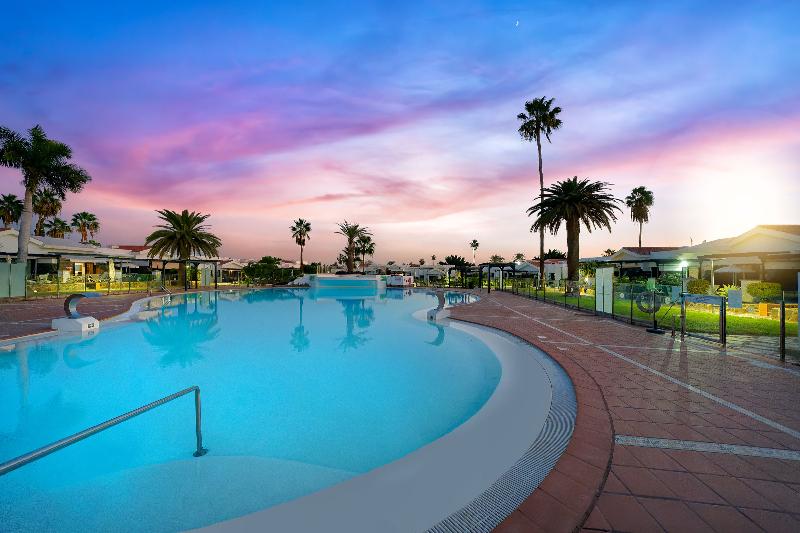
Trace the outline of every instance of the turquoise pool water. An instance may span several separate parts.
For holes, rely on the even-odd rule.
[[[219,291],[153,300],[138,321],[103,326],[99,334],[87,339],[59,338],[7,347],[0,355],[0,463],[193,384],[202,389],[204,443],[210,453],[194,459],[194,405],[190,394],[0,478],[0,529],[7,531],[89,530],[170,531],[202,526],[262,509],[327,487],[392,461],[444,435],[473,415],[491,395],[500,379],[500,365],[492,352],[473,336],[412,318],[414,311],[436,307],[436,297],[420,291],[388,290],[377,296],[327,289],[323,292],[278,289],[257,291]],[[455,303],[463,296],[450,293],[448,300]]]

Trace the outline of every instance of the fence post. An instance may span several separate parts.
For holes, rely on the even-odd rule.
[[[681,293],[681,340],[685,340],[684,339],[686,332],[686,308],[685,293]]]
[[[567,305],[567,296],[568,286],[568,282],[566,279],[564,282],[564,306],[566,309]]]
[[[633,293],[633,285],[629,285],[629,289],[630,311],[629,320],[632,325],[634,323],[633,312],[633,304],[634,300]]]
[[[579,311],[581,308],[581,289],[580,284],[578,281],[577,290],[577,307]]]
[[[786,340],[786,321],[785,298],[785,290],[782,295],[780,306],[780,316],[779,314],[780,322],[780,359],[782,362],[785,361],[786,352],[786,348],[785,344]]]
[[[723,297],[722,296],[720,306],[720,341],[724,348],[727,341],[726,328],[727,298]]]

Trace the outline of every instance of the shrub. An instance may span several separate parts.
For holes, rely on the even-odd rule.
[[[677,272],[663,272],[657,280],[659,285],[676,286],[682,286],[682,277],[681,273]]]
[[[687,292],[691,294],[707,294],[709,290],[710,286],[710,281],[703,279],[690,279],[687,283]]]
[[[716,290],[716,294],[727,298],[728,296],[728,291],[733,290],[739,290],[740,288],[739,286],[733,285],[726,285],[728,284],[721,286]]]
[[[769,282],[755,282],[747,285],[747,292],[758,302],[774,298],[781,296],[782,288],[779,283]]]

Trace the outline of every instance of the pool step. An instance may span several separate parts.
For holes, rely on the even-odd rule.
[[[197,459],[189,459],[126,470],[96,478],[92,481],[54,490],[32,490],[30,486],[10,486],[0,504],[0,514],[8,524],[18,524],[21,530],[52,531],[63,530],[106,531],[184,530],[203,526],[224,518],[233,518],[302,496],[353,477],[355,473],[288,460],[248,456],[208,456]]]

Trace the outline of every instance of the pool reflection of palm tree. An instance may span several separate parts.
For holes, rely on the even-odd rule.
[[[305,328],[303,324],[303,310],[304,298],[300,297],[299,300],[299,324],[293,330],[290,342],[291,346],[299,353],[307,349],[310,344],[309,333]]]
[[[366,306],[365,299],[354,299],[352,300],[338,300],[343,307],[346,320],[346,335],[340,340],[339,347],[344,351],[351,349],[356,349],[362,346],[370,340],[366,335],[365,331],[356,331],[356,327],[362,330],[367,330],[374,320],[374,309],[370,306]]]
[[[153,346],[162,351],[161,366],[165,367],[177,364],[184,368],[203,358],[205,354],[202,346],[218,337],[220,331],[217,325],[216,306],[211,306],[211,313],[201,311],[198,306],[198,299],[194,297],[193,308],[190,313],[188,301],[181,305],[163,310],[158,317],[147,321],[146,328],[143,332],[145,339]]]

